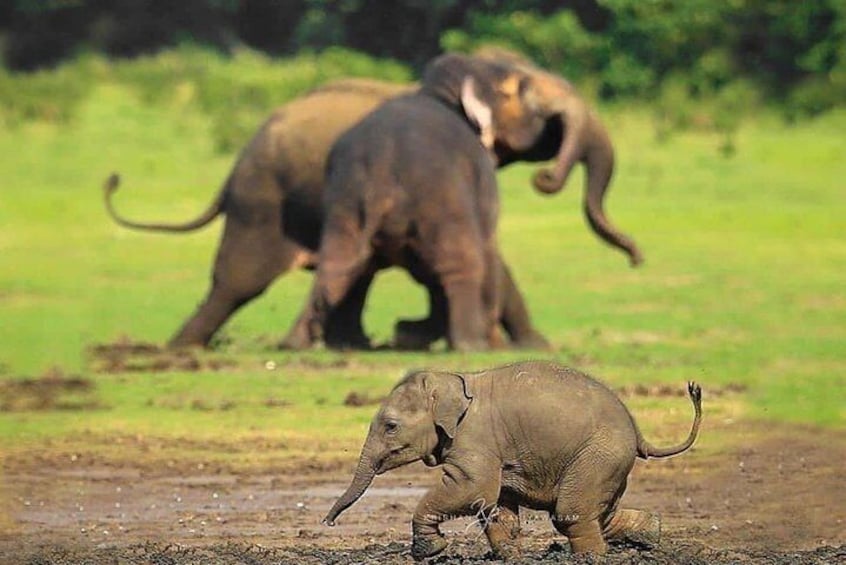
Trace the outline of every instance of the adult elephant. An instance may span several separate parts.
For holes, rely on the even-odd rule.
[[[473,54],[477,58],[511,66],[531,78],[538,113],[546,120],[546,127],[531,146],[524,150],[497,141],[494,148],[499,168],[517,161],[535,162],[552,161],[552,167],[539,169],[533,177],[533,185],[538,192],[547,195],[554,195],[563,189],[575,165],[581,162],[586,168],[584,200],[583,207],[586,219],[593,230],[602,240],[626,254],[633,268],[643,263],[643,254],[633,240],[615,227],[605,214],[603,204],[614,170],[614,149],[609,135],[600,118],[567,80],[539,68],[523,57],[502,48],[484,48]],[[429,289],[430,313],[427,318],[419,320],[400,320],[395,326],[395,343],[405,349],[425,349],[446,333],[447,306],[443,289],[436,286]],[[503,327],[508,329],[508,320],[520,318],[508,309],[522,307],[522,302],[510,301],[503,304]]]
[[[427,65],[419,91],[386,102],[341,136],[332,149],[327,162],[323,228],[316,276],[307,307],[286,342],[295,347],[306,347],[323,336],[329,316],[360,278],[376,269],[401,265],[419,282],[443,288],[447,308],[448,344],[456,350],[487,349],[500,317],[500,260],[496,240],[499,200],[492,151],[497,141],[520,152],[531,147],[547,125],[539,115],[530,77],[516,67],[462,55],[452,54],[438,57]]]
[[[120,225],[136,229],[170,232],[188,232],[204,226],[223,213],[226,223],[213,270],[212,286],[205,300],[168,343],[172,346],[205,345],[233,312],[263,292],[276,277],[297,266],[312,269],[322,222],[320,207],[325,159],[332,144],[340,134],[385,100],[413,90],[414,85],[399,85],[370,80],[350,79],[328,84],[276,110],[242,152],[223,187],[208,209],[194,220],[181,224],[141,223],[124,219],[115,210],[111,199],[119,183],[115,174],[106,182],[105,201],[109,213]],[[590,224],[600,237],[626,252],[635,266],[643,257],[633,242],[610,225],[601,207],[613,169],[613,146],[600,120],[567,82],[503,51],[478,53],[479,57],[515,65],[541,83],[537,101],[548,121],[544,130],[530,149],[518,151],[499,140],[494,145],[501,167],[517,160],[536,161],[555,159],[553,171],[540,171],[534,180],[535,187],[547,194],[561,188],[576,161],[587,165],[586,215]],[[367,346],[369,342],[361,326],[361,312],[370,278],[364,276],[330,318],[325,337],[328,346]],[[531,347],[543,346],[546,342],[532,326],[522,297],[504,263],[502,273],[502,325],[514,344]],[[430,317],[424,320],[399,322],[396,341],[403,347],[422,348],[445,334],[445,303],[442,289],[433,286],[430,290]]]
[[[206,298],[168,343],[170,347],[206,346],[217,331],[236,310],[263,292],[275,278],[294,268],[314,269],[323,220],[321,207],[326,156],[337,138],[369,112],[388,99],[416,90],[417,85],[402,85],[366,79],[342,79],[327,84],[275,110],[241,153],[224,185],[212,203],[196,218],[184,223],[144,223],[123,218],[114,208],[113,197],[120,183],[118,175],[112,174],[103,187],[106,210],[118,224],[131,229],[173,233],[191,232],[207,225],[220,215],[225,215],[226,222],[213,268],[212,285]],[[360,279],[329,320],[324,338],[328,346],[339,348],[367,348],[370,344],[361,324],[362,310],[374,270]],[[502,324],[513,344],[522,347],[543,348],[548,343],[532,325],[522,297],[504,263],[501,271],[503,311]],[[442,336],[446,326],[442,320],[425,322],[424,327],[437,327]],[[432,297],[431,302],[439,304],[439,297]]]

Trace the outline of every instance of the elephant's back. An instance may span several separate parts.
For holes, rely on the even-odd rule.
[[[394,160],[412,164],[417,163],[426,164],[428,168],[441,160],[453,162],[464,155],[472,160],[478,159],[484,152],[477,135],[461,115],[444,104],[424,94],[415,93],[390,99],[385,102],[342,135],[332,153],[338,148],[346,153],[354,152],[362,155],[378,155],[381,159],[387,155]]]
[[[486,381],[492,392],[514,411],[517,418],[526,419],[542,417],[551,420],[553,427],[584,427],[586,432],[591,429],[606,428],[620,431],[625,437],[634,432],[634,423],[628,410],[618,397],[608,386],[579,370],[552,361],[524,361],[477,374]]]

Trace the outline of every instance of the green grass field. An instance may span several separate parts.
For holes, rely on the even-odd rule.
[[[222,222],[190,236],[133,233],[111,223],[102,208],[100,184],[111,171],[120,171],[125,181],[116,201],[125,214],[138,219],[183,220],[202,210],[226,177],[235,155],[215,153],[209,117],[188,105],[145,105],[124,86],[97,85],[68,125],[32,122],[0,130],[0,259],[0,361],[3,380],[34,377],[53,367],[92,379],[95,406],[87,409],[0,412],[0,444],[9,450],[61,439],[74,449],[121,450],[122,438],[139,437],[170,439],[195,440],[201,453],[247,463],[269,456],[311,456],[353,449],[359,444],[374,407],[346,407],[342,400],[352,390],[378,398],[408,368],[426,366],[472,369],[532,356],[553,357],[582,368],[615,386],[668,383],[681,389],[685,380],[698,380],[705,390],[706,418],[713,422],[737,418],[842,427],[846,414],[846,185],[846,112],[790,127],[765,112],[744,122],[737,136],[738,153],[730,159],[720,155],[717,135],[682,132],[659,144],[647,110],[605,108],[602,113],[618,148],[618,168],[606,206],[613,221],[641,244],[647,263],[637,270],[590,233],[581,213],[581,172],[558,197],[539,197],[528,187],[532,167],[514,166],[501,173],[501,244],[538,326],[557,347],[554,353],[493,352],[473,355],[327,352],[279,353],[271,347],[292,322],[311,281],[306,272],[287,275],[230,321],[216,355],[236,360],[235,366],[218,371],[108,374],[93,373],[86,360],[85,346],[117,339],[164,342],[204,296]],[[381,274],[366,309],[366,326],[376,340],[387,340],[395,318],[424,314],[424,295],[402,272]],[[685,399],[647,397],[629,401],[636,414],[662,414],[685,428],[689,409]],[[248,438],[268,447],[267,451],[215,449],[222,441],[231,447]],[[742,391],[717,398],[707,393],[730,385]],[[642,417],[646,432],[658,426]]]

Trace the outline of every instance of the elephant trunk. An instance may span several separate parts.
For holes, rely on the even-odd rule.
[[[552,97],[539,109],[549,116],[558,116],[564,126],[561,143],[552,168],[538,170],[533,179],[533,184],[538,191],[545,194],[554,194],[562,190],[570,173],[577,162],[584,161],[587,168],[584,208],[587,219],[595,233],[603,240],[626,253],[633,267],[642,263],[643,257],[636,244],[630,238],[616,230],[604,214],[603,201],[613,173],[614,153],[610,138],[599,120],[580,98],[569,93],[569,88],[556,85],[559,90],[563,89],[567,96]]]
[[[368,446],[368,442],[366,442],[361,454],[353,479],[347,489],[336,501],[323,520],[323,523],[329,526],[334,526],[338,516],[361,497],[372,482],[376,474],[376,468]]]
[[[574,105],[569,101],[563,104],[556,102],[542,108],[542,111],[548,112],[562,121],[566,128],[561,141],[561,145],[555,157],[553,167],[538,170],[533,177],[533,184],[536,190],[544,194],[551,195],[562,190],[570,173],[575,165],[581,158],[584,151],[584,143],[587,130],[588,110],[582,104]]]
[[[586,157],[587,176],[586,181],[586,190],[584,202],[584,210],[586,217],[594,232],[607,243],[621,250],[628,255],[630,264],[633,268],[643,263],[643,256],[639,248],[631,238],[616,230],[606,216],[603,207],[603,203],[613,172],[614,160],[613,149],[608,139],[606,143],[599,143],[588,151]]]

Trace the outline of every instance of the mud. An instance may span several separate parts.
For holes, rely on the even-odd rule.
[[[96,344],[87,348],[86,355],[91,370],[98,373],[124,373],[139,372],[221,370],[232,367],[237,363],[229,359],[203,354],[194,349],[173,350],[155,344],[135,341],[125,337],[112,343]]]
[[[57,368],[53,368],[36,378],[12,378],[0,380],[0,412],[42,411],[53,410],[77,410],[97,408],[99,404],[94,393],[94,386],[91,381],[78,375],[69,375]]]
[[[185,460],[164,469],[143,459],[102,461],[84,455],[65,457],[27,454],[3,462],[3,492],[5,519],[0,515],[0,563],[182,564],[359,563],[409,563],[410,517],[426,486],[436,480],[437,472],[417,464],[379,477],[363,498],[340,517],[334,529],[321,525],[319,521],[347,484],[355,461],[347,459],[317,465],[308,461],[290,461],[283,466],[251,471],[236,471]],[[602,563],[846,563],[846,490],[841,466],[846,458],[846,433],[781,426],[765,430],[737,430],[738,437],[767,438],[739,443],[742,447],[708,456],[695,450],[682,458],[636,464],[623,505],[661,512],[663,519],[663,541],[652,551],[616,545]],[[572,556],[543,513],[523,512],[522,563],[588,563],[589,559]],[[494,562],[480,529],[470,518],[447,522],[443,528],[452,545],[433,563],[446,564]]]

